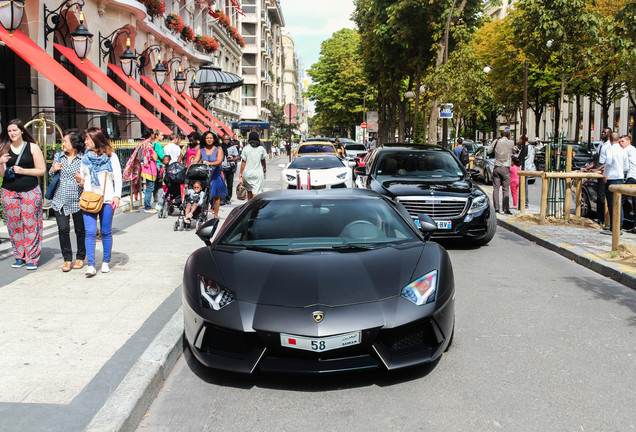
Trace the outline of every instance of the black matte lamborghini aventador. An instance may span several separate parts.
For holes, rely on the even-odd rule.
[[[209,221],[196,232],[207,245],[189,256],[184,272],[183,297],[186,338],[193,353],[202,363],[213,368],[246,373],[265,371],[305,373],[339,372],[374,368],[397,369],[435,361],[451,343],[454,329],[454,276],[449,256],[444,248],[428,239],[437,226],[430,217],[421,214],[418,228],[402,204],[368,190],[336,189],[311,191],[286,190],[261,194],[232,212],[214,239],[218,219]]]

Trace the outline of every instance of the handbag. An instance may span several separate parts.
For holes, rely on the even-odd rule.
[[[487,152],[487,156],[490,157],[494,157],[495,155],[495,150],[498,143],[498,139],[497,139],[491,151],[489,152]]]
[[[13,167],[18,166],[24,151],[27,145],[30,145],[30,143],[25,143],[22,148],[18,156],[14,165],[5,169],[4,179],[7,180],[14,180],[16,175]]]
[[[51,180],[51,181],[48,186],[45,193],[45,199],[50,200],[54,197],[56,191],[58,186],[59,186],[59,182],[61,174],[61,170],[55,173]],[[58,153],[57,155],[56,153],[56,158],[54,159],[54,163],[60,161],[60,153]]]
[[[104,194],[105,194],[107,175],[104,180],[104,189],[103,194],[100,194],[89,191],[83,191],[80,197],[79,205],[80,209],[87,213],[95,214],[100,212],[103,206],[104,202]]]
[[[236,188],[236,195],[239,200],[245,200],[247,197],[247,191],[245,187],[244,186],[243,182],[239,182]]]

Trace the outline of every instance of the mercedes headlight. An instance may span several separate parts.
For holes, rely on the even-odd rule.
[[[417,305],[421,305],[434,302],[436,298],[437,286],[437,270],[434,270],[410,283],[410,284],[401,289],[401,296],[411,301]]]
[[[235,296],[233,292],[213,281],[203,276],[198,275],[201,298],[202,297],[212,310],[219,310],[235,300]]]
[[[471,205],[468,211],[469,215],[470,214],[478,212],[485,210],[488,206],[489,205],[487,197],[484,195],[480,195],[474,198],[473,199]]]

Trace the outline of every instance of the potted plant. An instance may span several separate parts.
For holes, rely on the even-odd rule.
[[[182,19],[179,15],[172,13],[167,15],[166,20],[166,25],[169,29],[178,33],[182,32],[185,26]]]
[[[189,41],[194,41],[194,33],[191,27],[185,25],[181,32],[181,35],[184,40]]]
[[[218,49],[219,45],[217,41],[213,37],[200,35],[195,36],[195,44],[200,48],[206,52],[210,53],[214,52]]]
[[[152,18],[163,16],[165,12],[165,0],[143,0],[143,3],[146,7],[148,15]]]

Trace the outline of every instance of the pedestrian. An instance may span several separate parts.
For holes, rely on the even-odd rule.
[[[218,136],[211,131],[207,131],[202,136],[200,145],[200,149],[192,163],[202,163],[212,168],[212,174],[210,182],[210,195],[213,207],[214,217],[218,218],[221,197],[224,197],[227,193],[221,165],[223,161],[223,151],[219,144]]]
[[[614,193],[609,190],[609,186],[616,184],[623,184],[625,172],[629,169],[627,153],[623,147],[619,143],[619,134],[615,132],[611,132],[610,137],[611,146],[605,152],[605,165],[603,173],[605,186],[605,195],[609,212],[610,223],[609,227],[604,227],[601,232],[607,234],[611,234],[612,227],[615,222],[619,224],[618,229],[621,230],[622,220],[622,210],[618,221],[613,220],[613,211]]]
[[[604,173],[606,158],[606,154],[611,145],[610,140],[610,134],[612,133],[612,129],[606,127],[602,129],[601,136],[602,143],[599,148],[599,155],[597,171],[602,174]],[[599,224],[605,227],[605,205],[606,201],[605,190],[605,183],[603,179],[597,179],[597,211]]]
[[[142,140],[135,149],[126,164],[123,171],[123,181],[132,181],[134,185],[138,185],[141,181],[141,186],[144,192],[144,213],[156,213],[158,210],[151,208],[151,201],[158,172],[157,167],[157,154],[154,150],[153,138],[155,140],[155,135],[153,131],[148,129],[142,135]]]
[[[626,153],[628,161],[628,170],[625,176],[625,184],[636,184],[636,147],[633,146],[631,139],[629,135],[623,135],[619,141],[620,144]],[[623,206],[624,208],[627,202],[631,201],[632,208],[632,212],[634,216],[633,225],[630,232],[636,234],[636,197],[630,197],[626,195],[623,195]]]
[[[182,136],[179,132],[175,132],[169,136],[169,143],[164,146],[163,149],[164,155],[170,155],[170,161],[174,162],[178,161],[182,150],[181,147]]]
[[[509,139],[510,133],[507,129],[500,133],[500,138],[492,142],[487,149],[487,154],[494,153],[495,157],[493,173],[493,197],[495,212],[500,213],[499,192],[501,186],[503,190],[502,206],[504,214],[511,214],[509,207],[510,170],[512,153],[514,148],[514,142]]]
[[[186,204],[185,211],[185,216],[184,221],[186,224],[190,224],[195,211],[199,206],[203,205],[205,197],[202,189],[202,185],[200,181],[196,181],[192,183],[192,188],[187,189],[185,196],[184,203]]]
[[[42,218],[42,195],[37,177],[44,176],[46,166],[43,154],[35,140],[25,128],[21,119],[15,119],[8,122],[6,128],[0,136],[0,175],[3,179],[2,188],[0,192],[0,199],[2,203],[4,218],[10,238],[15,262],[11,267],[18,268],[25,266],[27,270],[36,270],[40,259],[43,223]]]
[[[157,166],[157,174],[153,190],[153,196],[155,204],[160,201],[163,180],[160,173],[164,165],[162,161],[164,157],[165,153],[163,148],[163,144],[164,134],[158,129],[153,129],[153,148],[157,156],[156,162]]]
[[[84,137],[78,129],[70,129],[64,132],[62,143],[62,150],[54,156],[54,162],[49,171],[50,176],[59,173],[59,181],[51,202],[55,214],[61,251],[64,261],[62,272],[68,272],[72,269],[83,269],[86,256],[85,233],[83,214],[79,206],[79,201],[82,190],[75,179],[75,174],[79,173],[84,152]],[[70,234],[70,222],[72,218],[77,246],[76,259],[73,264],[73,252]]]
[[[513,201],[513,208],[517,208],[518,204],[519,190],[520,179],[517,173],[521,170],[519,158],[513,156],[511,160],[510,175],[510,188]]]
[[[461,138],[457,138],[456,142],[456,146],[454,150],[455,154],[459,160],[462,165],[467,169],[470,161],[468,150],[463,145],[463,139]]]
[[[259,194],[264,190],[264,186],[266,170],[266,162],[267,154],[260,142],[259,136],[257,132],[250,132],[248,139],[248,145],[244,147],[241,157],[241,164],[239,176],[239,181],[243,182],[244,186],[247,191],[247,197],[248,201],[252,199],[255,194]]]
[[[525,148],[526,153],[524,163],[524,170],[529,171],[535,171],[536,169],[535,161],[536,151],[536,146],[540,144],[540,139],[536,136],[533,142],[528,142]],[[528,207],[529,203],[529,191],[528,186],[535,183],[536,179],[532,177],[525,176],[525,206]]]
[[[99,128],[93,127],[84,132],[86,153],[82,159],[80,173],[76,174],[76,181],[86,191],[103,194],[103,205],[99,213],[90,213],[84,212],[83,216],[86,233],[86,249],[88,265],[85,275],[90,278],[97,273],[95,265],[95,254],[97,219],[99,217],[101,229],[103,250],[103,260],[101,268],[102,273],[109,273],[112,248],[112,221],[115,210],[119,207],[122,188],[122,173],[119,160],[104,133]]]
[[[222,138],[221,145],[224,154],[224,158],[221,166],[226,185],[227,193],[221,200],[221,205],[230,204],[233,190],[233,180],[237,167],[237,162],[239,158],[239,153],[237,148],[233,144],[229,135],[225,133]]]
[[[199,152],[200,148],[201,135],[197,132],[193,132],[188,135],[188,145],[182,149],[180,156],[178,161],[183,164],[186,168],[189,167],[192,162],[196,156]]]

